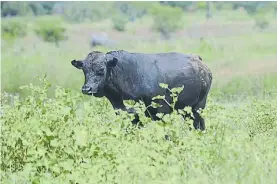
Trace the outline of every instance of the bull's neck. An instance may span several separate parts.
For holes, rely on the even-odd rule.
[[[105,82],[105,88],[110,91],[119,92],[121,92],[117,89],[119,89],[119,83],[117,83],[121,80],[122,74],[120,76],[120,73],[122,73],[122,68],[118,66],[115,67],[110,69],[110,70]]]
[[[118,65],[111,69],[105,83],[105,87],[106,91],[108,91],[114,93],[114,95],[120,95],[122,99],[125,99],[134,98],[133,93],[129,90],[131,89],[128,83],[125,82],[131,79],[129,78],[133,78],[132,73],[128,73],[131,71],[125,70],[123,68],[122,63],[119,63],[118,61]]]

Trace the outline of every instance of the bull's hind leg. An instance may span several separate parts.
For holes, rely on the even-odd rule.
[[[205,130],[206,126],[205,128],[205,121],[203,117],[201,117],[201,115],[196,111],[201,108],[202,109],[204,109],[206,105],[207,94],[206,96],[205,94],[205,96],[197,105],[192,108],[194,110],[192,110],[194,117],[194,125],[195,129]]]
[[[193,125],[195,129],[199,129],[203,131],[204,129],[205,131],[205,122],[204,118],[202,118],[200,114],[195,110],[193,110],[194,120],[194,121]]]
[[[203,117],[200,116],[200,128],[202,131],[206,129],[205,125],[205,121]]]

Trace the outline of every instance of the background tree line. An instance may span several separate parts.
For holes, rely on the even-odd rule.
[[[18,2],[14,1],[6,2],[1,1],[1,17],[3,18],[14,17],[55,15],[59,15],[64,20],[70,23],[95,22],[110,18],[113,23],[113,28],[118,31],[124,31],[126,24],[147,15],[151,16],[153,19],[153,29],[161,34],[165,39],[169,38],[171,33],[179,29],[183,26],[182,16],[183,12],[206,11],[206,18],[211,20],[213,12],[223,10],[235,10],[242,7],[249,15],[253,16],[257,26],[263,29],[267,27],[269,22],[264,15],[269,11],[274,10],[277,16],[277,2],[190,2],[165,1],[155,2],[72,2],[52,1],[42,2]],[[51,18],[51,20],[40,21],[35,29],[34,28],[35,33],[45,41],[54,42],[57,46],[59,41],[66,39],[64,35],[65,29],[62,25],[62,21]],[[26,31],[24,23],[14,20],[12,21],[3,21],[2,26],[2,36],[10,38],[26,35]],[[178,17],[178,21],[176,21],[176,17]]]
[[[99,2],[93,2],[93,7],[90,2],[73,2],[51,1],[31,2],[1,1],[1,17],[14,16],[27,16],[31,15],[38,16],[42,15],[61,14],[68,18],[69,20],[74,21],[82,21],[82,19],[87,18],[94,21],[105,18],[110,15],[105,12],[116,13],[121,13],[130,18],[131,20],[137,17],[140,17],[147,13],[147,11],[150,7],[149,4],[155,4],[157,3],[141,2],[105,2],[107,3]],[[234,10],[242,7],[250,14],[254,14],[258,12],[263,9],[265,12],[269,8],[273,8],[277,11],[277,2],[256,1],[258,2],[235,1],[237,2],[211,2],[217,10],[224,9],[232,9]],[[181,8],[184,11],[195,11],[201,9],[207,9],[209,2],[193,2],[185,1],[187,2],[169,1],[160,1],[158,4]],[[119,12],[113,11],[115,10],[119,10]]]

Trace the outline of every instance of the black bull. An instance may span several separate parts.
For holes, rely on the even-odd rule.
[[[77,68],[83,70],[85,78],[85,82],[82,88],[82,93],[89,95],[93,95],[97,97],[101,97],[105,96],[111,103],[114,109],[120,109],[134,113],[134,111],[126,108],[122,100],[132,100],[137,101],[142,100],[146,106],[150,105],[153,97],[160,95],[164,95],[167,102],[172,103],[169,90],[159,87],[159,83],[167,83],[169,89],[184,86],[184,90],[179,94],[175,109],[182,109],[187,106],[191,106],[194,117],[194,128],[205,130],[205,121],[197,112],[198,109],[205,109],[207,97],[211,86],[212,80],[212,74],[208,67],[203,63],[201,57],[196,55],[177,53],[176,52],[148,54],[138,53],[132,53],[120,50],[121,51],[113,51],[106,53],[95,51],[91,52],[84,60],[75,60],[71,61],[72,65]],[[156,108],[149,108],[147,111],[154,120],[157,120],[156,113],[162,113],[167,114],[172,112],[171,107],[163,100],[158,100],[158,103],[163,106]]]

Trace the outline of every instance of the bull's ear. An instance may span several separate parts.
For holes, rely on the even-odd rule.
[[[83,65],[82,61],[78,61],[75,60],[71,61],[71,64],[78,69],[81,69]]]
[[[114,67],[117,65],[118,59],[114,57],[110,58],[107,62],[107,67],[111,67],[109,68]]]

